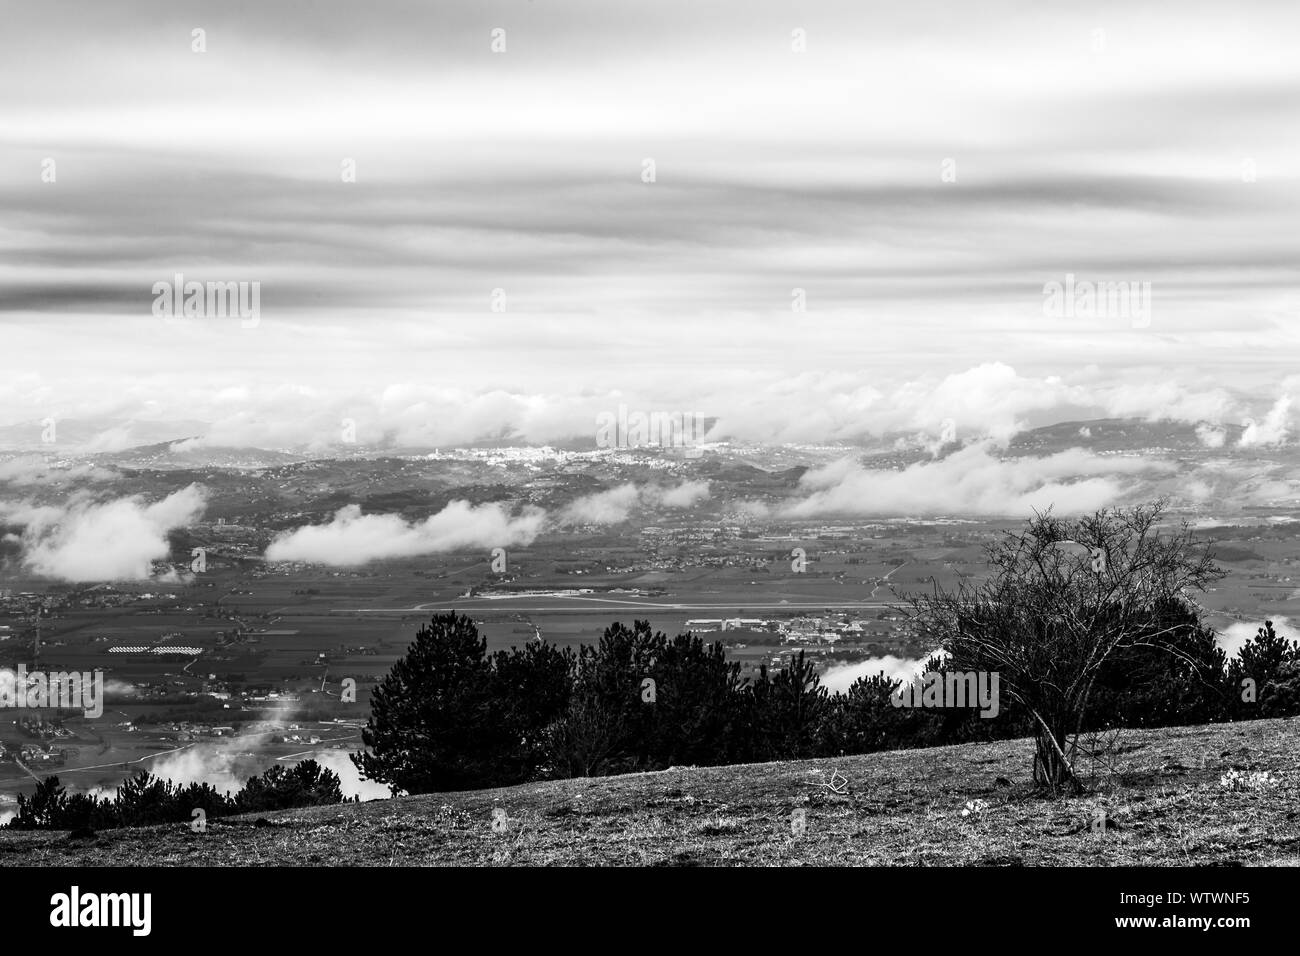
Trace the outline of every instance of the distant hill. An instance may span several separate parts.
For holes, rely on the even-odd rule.
[[[189,447],[186,439],[138,446],[123,450],[97,454],[89,457],[97,463],[122,468],[176,470],[213,468],[242,469],[259,469],[286,465],[302,461],[305,455],[253,448]]]
[[[1155,422],[1124,418],[1064,422],[1031,429],[1017,434],[1009,445],[1010,451],[1049,454],[1078,447],[1096,451],[1132,451],[1153,448],[1164,448],[1176,451],[1207,450],[1198,435],[1195,424],[1164,420]],[[1239,439],[1243,429],[1239,426],[1224,426],[1225,438],[1224,448],[1230,448]]]

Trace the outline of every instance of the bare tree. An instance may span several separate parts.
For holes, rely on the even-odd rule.
[[[1121,649],[1147,645],[1178,654],[1177,627],[1168,625],[1159,610],[1171,602],[1190,603],[1189,595],[1223,575],[1209,553],[1200,552],[1186,523],[1166,537],[1155,528],[1167,508],[1164,501],[1128,509],[1105,509],[1072,522],[1037,512],[1022,532],[1011,532],[988,549],[992,575],[980,585],[962,582],[955,593],[937,587],[929,594],[908,597],[910,623],[918,639],[949,653],[955,667],[999,672],[1001,691],[1023,706],[1036,726],[1034,781],[1054,794],[1083,789],[1074,767],[1075,746],[1083,726],[1092,689],[1104,664]]]

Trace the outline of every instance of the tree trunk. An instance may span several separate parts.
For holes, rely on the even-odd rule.
[[[1053,719],[1049,725],[1040,718],[1040,724],[1035,739],[1034,781],[1038,786],[1046,788],[1055,796],[1063,792],[1078,793],[1082,789],[1066,754],[1068,734],[1065,719]]]

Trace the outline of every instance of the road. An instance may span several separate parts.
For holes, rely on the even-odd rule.
[[[870,597],[875,598],[876,592],[883,583],[888,581],[891,576],[911,562],[909,560],[897,566],[887,573],[875,587],[873,587]]]

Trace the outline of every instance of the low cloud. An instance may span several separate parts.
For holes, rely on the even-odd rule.
[[[93,436],[78,449],[81,454],[92,454],[122,451],[140,443],[136,436],[132,427],[128,424],[111,428],[98,433]]]
[[[1206,448],[1215,449],[1221,448],[1225,444],[1226,436],[1225,430],[1206,423],[1202,423],[1196,426],[1196,435],[1201,444]]]
[[[563,525],[590,524],[607,525],[625,522],[640,500],[640,490],[634,483],[628,483],[607,490],[580,497],[569,504],[560,514],[559,523]]]
[[[101,503],[79,495],[63,506],[34,506],[27,503],[0,504],[0,518],[25,526],[21,536],[22,562],[37,574],[74,582],[149,579],[153,562],[169,557],[168,532],[197,522],[205,509],[206,493],[199,485],[190,485],[153,504],[146,504],[140,496],[131,496]]]
[[[974,443],[942,459],[917,463],[900,470],[867,469],[855,463],[841,462],[805,473],[800,483],[807,496],[780,509],[784,517],[803,518],[834,514],[855,515],[936,515],[940,514],[1019,515],[1051,507],[1059,514],[1082,514],[1113,504],[1128,493],[1136,475],[1169,473],[1175,467],[1167,463],[1133,458],[1103,457],[1078,448],[1043,457],[1006,459],[996,456],[992,441]]]
[[[1289,395],[1284,395],[1275,402],[1261,423],[1248,418],[1244,423],[1245,428],[1238,442],[1239,447],[1243,448],[1282,444],[1286,441],[1289,429],[1289,418],[1291,399]]]
[[[287,728],[291,715],[286,709],[270,721],[260,722],[257,729],[243,732],[236,736],[197,743],[153,761],[148,768],[155,776],[184,786],[191,783],[208,784],[228,796],[243,788],[250,777],[259,776],[277,763],[292,767],[303,759],[311,759],[339,776],[342,794],[347,799],[359,794],[363,800],[386,798],[391,795],[387,786],[374,781],[362,780],[359,772],[343,750],[323,749],[287,760],[265,751],[270,739]]]
[[[1247,507],[1277,507],[1294,508],[1300,501],[1300,479],[1288,464],[1282,463],[1271,466],[1257,460],[1225,458],[1210,460],[1151,484],[1146,490],[1151,498],[1167,495],[1200,505],[1211,505],[1216,509],[1235,511]]]
[[[650,503],[656,503],[669,508],[688,508],[710,497],[710,483],[704,480],[694,481],[688,480],[673,488],[662,488],[654,485],[643,490],[643,495]]]
[[[639,486],[634,483],[628,483],[575,499],[560,514],[558,521],[561,526],[586,524],[603,525],[617,524],[627,520],[636,507],[688,508],[708,498],[710,494],[709,481],[687,481],[668,488],[656,485]]]
[[[891,654],[854,663],[831,666],[821,677],[821,683],[832,693],[847,693],[850,687],[861,678],[869,678],[882,672],[891,680],[907,682],[920,674],[926,662],[922,660],[900,658]]]
[[[57,465],[37,456],[21,456],[0,463],[0,481],[19,486],[38,486],[69,482],[103,482],[115,480],[119,475],[113,470],[86,463]]]
[[[1237,401],[1222,387],[1198,391],[1170,380],[1155,382],[1129,383],[1098,389],[1098,397],[1107,414],[1114,417],[1139,418],[1149,421],[1170,420],[1190,423],[1204,421],[1215,423],[1225,420],[1237,406]]]
[[[1256,636],[1257,632],[1264,626],[1264,619],[1253,622],[1236,620],[1218,633],[1217,644],[1225,653],[1230,661],[1238,655],[1242,647]],[[1286,617],[1273,615],[1269,618],[1274,624],[1274,629],[1281,636],[1291,640],[1300,635],[1293,634],[1294,629]]]
[[[1155,368],[1112,373],[1087,365],[1065,376],[1033,374],[1003,362],[987,362],[963,369],[904,374],[900,369],[847,371],[827,368],[793,374],[733,370],[722,376],[671,375],[646,393],[622,381],[591,380],[578,392],[566,378],[549,376],[525,391],[482,387],[471,381],[430,383],[394,379],[389,369],[380,382],[361,382],[343,391],[336,382],[297,381],[257,386],[199,386],[188,380],[168,392],[174,416],[184,412],[184,421],[160,422],[155,389],[124,386],[116,425],[102,422],[102,395],[96,393],[64,409],[59,435],[84,451],[110,451],[128,446],[192,436],[173,447],[177,454],[226,447],[253,447],[317,455],[354,454],[358,449],[455,447],[481,440],[527,443],[595,442],[597,417],[623,404],[649,412],[694,409],[713,420],[707,441],[735,440],[765,443],[875,440],[900,436],[925,444],[993,438],[1002,445],[1022,429],[1099,417],[1128,417],[1221,425],[1240,421],[1268,387],[1271,402],[1279,394],[1294,394],[1300,383],[1258,382],[1250,389],[1176,383],[1180,377]],[[28,420],[22,427],[0,428],[0,446],[43,452],[40,423]],[[0,406],[32,401],[15,383],[0,382]]]
[[[267,549],[266,558],[271,561],[295,561],[341,566],[362,564],[377,560],[409,557],[476,547],[501,547],[530,544],[542,530],[546,517],[545,512],[537,508],[529,508],[514,516],[501,504],[491,503],[476,506],[459,499],[450,503],[440,512],[421,522],[410,522],[396,514],[362,514],[360,505],[349,505],[339,510],[328,524],[302,527],[278,536]]]
[[[315,753],[312,757],[324,768],[332,771],[339,776],[342,793],[347,799],[357,795],[364,801],[390,798],[392,793],[387,785],[373,780],[362,778],[360,772],[350,758],[347,752],[339,750],[326,750]]]

